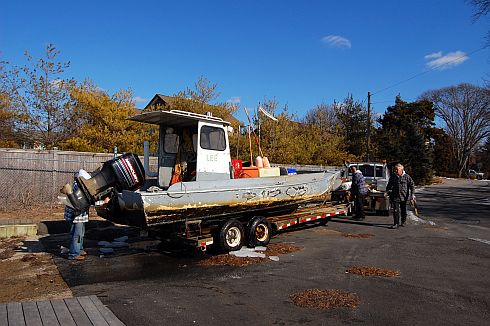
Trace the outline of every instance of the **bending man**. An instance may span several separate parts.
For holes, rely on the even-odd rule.
[[[365,179],[361,171],[355,166],[351,166],[350,171],[352,174],[352,179],[351,192],[354,197],[355,215],[355,220],[364,220],[365,216],[364,211],[364,199],[367,193],[367,187],[366,189]]]

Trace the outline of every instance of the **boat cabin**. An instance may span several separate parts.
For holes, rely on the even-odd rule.
[[[157,182],[159,187],[165,189],[176,182],[228,180],[233,178],[228,133],[232,131],[230,124],[222,119],[209,114],[205,115],[177,110],[157,111],[147,112],[131,117],[130,120],[146,123],[159,125],[158,168]]]

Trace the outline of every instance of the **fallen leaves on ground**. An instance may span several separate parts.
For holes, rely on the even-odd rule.
[[[374,237],[374,234],[366,233],[358,233],[360,234],[352,233],[342,233],[343,238],[344,237],[351,238],[367,238]]]
[[[17,252],[14,256],[7,260],[1,261],[0,276],[2,280],[2,285],[0,288],[0,303],[31,300],[45,300],[70,297],[72,296],[71,291],[59,273],[57,268],[49,254],[45,253],[26,254]]]
[[[373,267],[365,266],[352,266],[347,269],[346,272],[349,273],[365,276],[374,276],[393,277],[397,277],[401,274],[399,270],[386,269],[382,268]]]
[[[9,238],[4,238],[0,239],[0,260],[4,260],[13,257],[15,253],[15,249],[21,245],[24,238],[22,237],[11,237]]]
[[[5,260],[10,258],[14,256],[15,252],[14,250],[10,249],[5,249],[0,252],[0,260]]]
[[[46,260],[42,257],[38,255],[34,254],[26,254],[20,259],[24,262],[28,262],[31,267],[36,266],[41,266],[45,264],[46,262]]]
[[[9,238],[4,238],[0,239],[0,250],[3,249],[14,249],[20,245],[25,238],[21,237],[11,237]]]
[[[360,300],[357,294],[344,291],[343,290],[335,289],[322,290],[318,289],[310,289],[292,294],[289,296],[295,305],[306,308],[325,309],[342,308],[340,307],[356,308],[360,304]]]
[[[199,261],[197,265],[206,266],[234,266],[241,267],[248,266],[254,264],[262,263],[268,260],[267,256],[274,256],[286,254],[299,251],[304,248],[286,243],[278,243],[276,244],[269,244],[266,251],[264,252],[266,256],[265,258],[253,257],[238,257],[233,255],[227,254],[223,254],[209,257],[209,258]]]
[[[29,220],[33,221],[50,220],[63,220],[63,214],[64,206],[59,204],[50,203],[34,204],[30,204],[26,206],[22,205],[14,205],[10,204],[0,203],[0,220]]]
[[[202,266],[235,266],[242,267],[250,265],[264,262],[266,258],[252,257],[238,257],[228,254],[220,254],[222,255],[217,255],[200,261],[198,264]]]
[[[292,244],[284,243],[277,243],[275,244],[269,244],[265,253],[268,256],[274,256],[286,254],[294,252],[300,251],[304,248]]]

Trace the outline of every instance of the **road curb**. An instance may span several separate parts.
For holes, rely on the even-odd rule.
[[[33,236],[37,235],[38,227],[37,223],[32,223],[16,221],[7,221],[10,223],[4,223],[0,224],[0,238],[6,238],[16,236]]]

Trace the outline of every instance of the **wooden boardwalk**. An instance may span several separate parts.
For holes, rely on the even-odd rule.
[[[95,295],[89,296],[46,301],[40,301],[20,302],[4,304],[0,304],[0,326],[12,326],[58,326],[110,326],[114,325],[121,326],[125,326]]]

